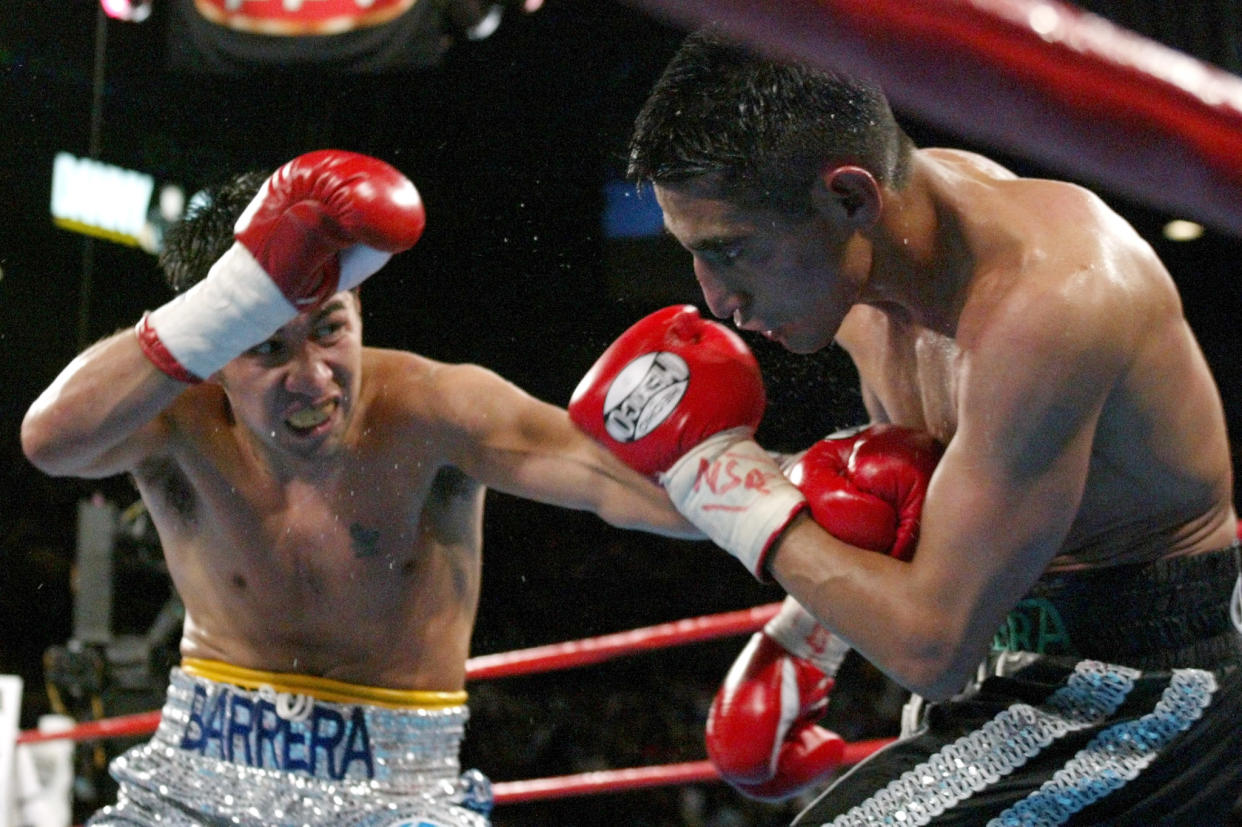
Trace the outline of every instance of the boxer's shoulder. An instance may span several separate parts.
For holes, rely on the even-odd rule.
[[[381,383],[402,382],[416,382],[424,379],[441,364],[435,360],[407,350],[365,346],[362,350],[363,372],[364,387],[367,383],[374,384],[377,380]]]
[[[402,443],[417,443],[423,452],[449,438],[449,434],[472,433],[480,420],[492,419],[498,405],[509,409],[518,403],[513,386],[491,370],[475,364],[444,362],[406,351],[368,348],[364,352],[362,384],[357,427],[382,441],[399,437]]]

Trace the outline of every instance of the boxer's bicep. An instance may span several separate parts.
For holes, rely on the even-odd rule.
[[[959,390],[957,429],[929,486],[915,564],[924,566],[930,592],[958,603],[956,612],[967,639],[977,643],[989,637],[1010,607],[1030,588],[1065,542],[1085,488],[1095,430],[1109,390],[1115,383],[1120,364],[1112,347],[1100,344],[1086,317],[1077,332],[1050,333],[1048,326],[1032,320],[1009,326],[995,341],[966,355]]]
[[[509,494],[557,506],[591,511],[612,524],[680,534],[692,534],[659,487],[637,474],[576,428],[564,410],[534,397],[488,370],[454,368],[455,380],[444,388],[444,428],[449,461],[487,486]]]

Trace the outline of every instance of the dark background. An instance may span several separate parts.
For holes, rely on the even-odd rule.
[[[394,163],[417,183],[428,207],[429,223],[423,241],[366,284],[363,305],[369,343],[486,365],[541,398],[564,405],[583,372],[615,336],[637,317],[672,302],[701,303],[686,256],[667,238],[614,239],[603,234],[604,185],[619,178],[631,119],[683,34],[621,3],[553,1],[533,16],[509,13],[497,34],[482,43],[459,42],[436,67],[353,78],[308,70],[292,75],[266,71],[228,79],[168,70],[166,8],[144,24],[106,23],[100,76],[97,3],[6,0],[0,18],[0,192],[5,210],[0,226],[0,358],[5,396],[0,432],[3,476],[0,519],[0,673],[19,673],[27,680],[23,728],[48,707],[39,658],[71,636],[75,506],[96,492],[124,508],[137,498],[126,481],[50,480],[28,466],[17,443],[20,419],[27,406],[82,346],[132,322],[167,298],[152,255],[54,228],[48,208],[53,154],[89,155],[195,189],[244,168],[271,168],[310,148],[334,147],[372,154]],[[485,583],[473,651],[480,655],[778,601],[780,592],[756,583],[715,548],[616,532],[595,518],[490,495],[487,513]],[[601,668],[471,685],[473,716],[462,760],[502,780],[701,758],[705,707],[742,641],[730,640],[627,659]],[[1212,233],[1180,246],[1161,241],[1158,230],[1169,217],[1096,188],[1159,249],[1182,290],[1187,312],[1221,384],[1235,447],[1242,426],[1237,239]],[[850,366],[839,350],[795,358],[752,336],[772,397],[759,439],[771,448],[793,450],[863,417]],[[497,811],[496,824],[619,824],[634,824],[783,823],[781,809],[744,803],[721,784],[694,788],[602,796],[574,803],[514,805]],[[1178,4],[1178,15],[1153,3],[1097,3],[1097,11],[1237,72],[1237,11],[1230,2]],[[863,665],[851,664],[836,724],[849,739],[885,733],[892,720],[889,687]],[[165,582],[148,565],[118,563],[116,623],[140,632],[164,597]],[[907,120],[915,141],[990,151]],[[1018,158],[989,153],[1024,174],[1060,176]],[[876,710],[850,710],[876,693],[885,699]]]

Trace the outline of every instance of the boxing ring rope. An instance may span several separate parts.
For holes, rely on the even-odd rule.
[[[1144,203],[1242,236],[1242,79],[1073,6],[1051,0],[777,0],[760,4],[746,0],[627,0],[631,4],[688,29],[714,20],[757,48],[874,79],[883,87],[897,109],[961,136],[1093,182]]]
[[[674,646],[687,645],[756,631],[778,612],[780,602],[734,611],[679,620],[606,635],[474,657],[467,661],[467,680],[497,679],[586,666],[621,657]],[[719,780],[719,775],[708,760],[597,771],[538,779],[494,782],[493,791],[497,805]],[[153,733],[160,723],[159,710],[85,722],[60,732],[21,731],[16,743],[27,744],[66,739],[79,743],[112,738],[143,736]],[[892,739],[875,739],[846,744],[842,766],[853,765],[888,743]]]
[[[709,760],[635,768],[597,771],[525,781],[498,782],[493,784],[497,804],[515,803],[601,793],[613,793],[643,788],[718,781],[720,776]],[[893,739],[871,739],[846,744],[840,766],[852,766],[889,743]]]

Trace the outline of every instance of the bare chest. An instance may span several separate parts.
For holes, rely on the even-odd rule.
[[[415,554],[422,510],[420,498],[403,495],[384,497],[385,485],[369,485],[349,480],[274,483],[256,475],[243,480],[230,475],[190,474],[172,486],[182,494],[175,508],[161,501],[164,492],[158,488],[144,494],[159,527],[175,577],[179,569],[192,573],[205,566],[237,595],[261,592],[280,595],[288,601],[321,600],[337,592],[346,601],[351,590],[370,587],[376,578],[410,564]]]
[[[139,482],[161,535],[172,573],[190,604],[196,591],[243,605],[279,603],[289,609],[346,609],[354,605],[392,605],[410,591],[409,582],[426,578],[435,558],[462,547],[449,533],[452,526],[469,523],[470,497],[466,503],[442,492],[444,472],[387,464],[366,463],[314,480],[278,480],[253,467],[208,463],[169,468],[164,474],[149,474]]]
[[[420,513],[407,504],[389,500],[383,503],[377,492],[345,489],[283,491],[283,503],[266,514],[254,513],[243,524],[232,528],[252,533],[259,547],[252,550],[250,559],[261,562],[273,575],[298,591],[311,595],[322,595],[329,591],[328,583],[347,591],[353,587],[370,587],[372,581],[394,571],[412,568]]]
[[[886,325],[851,343],[850,349],[864,386],[869,389],[892,422],[926,430],[946,443],[956,431],[958,420],[958,402],[963,360],[960,348],[952,338],[926,329]]]

